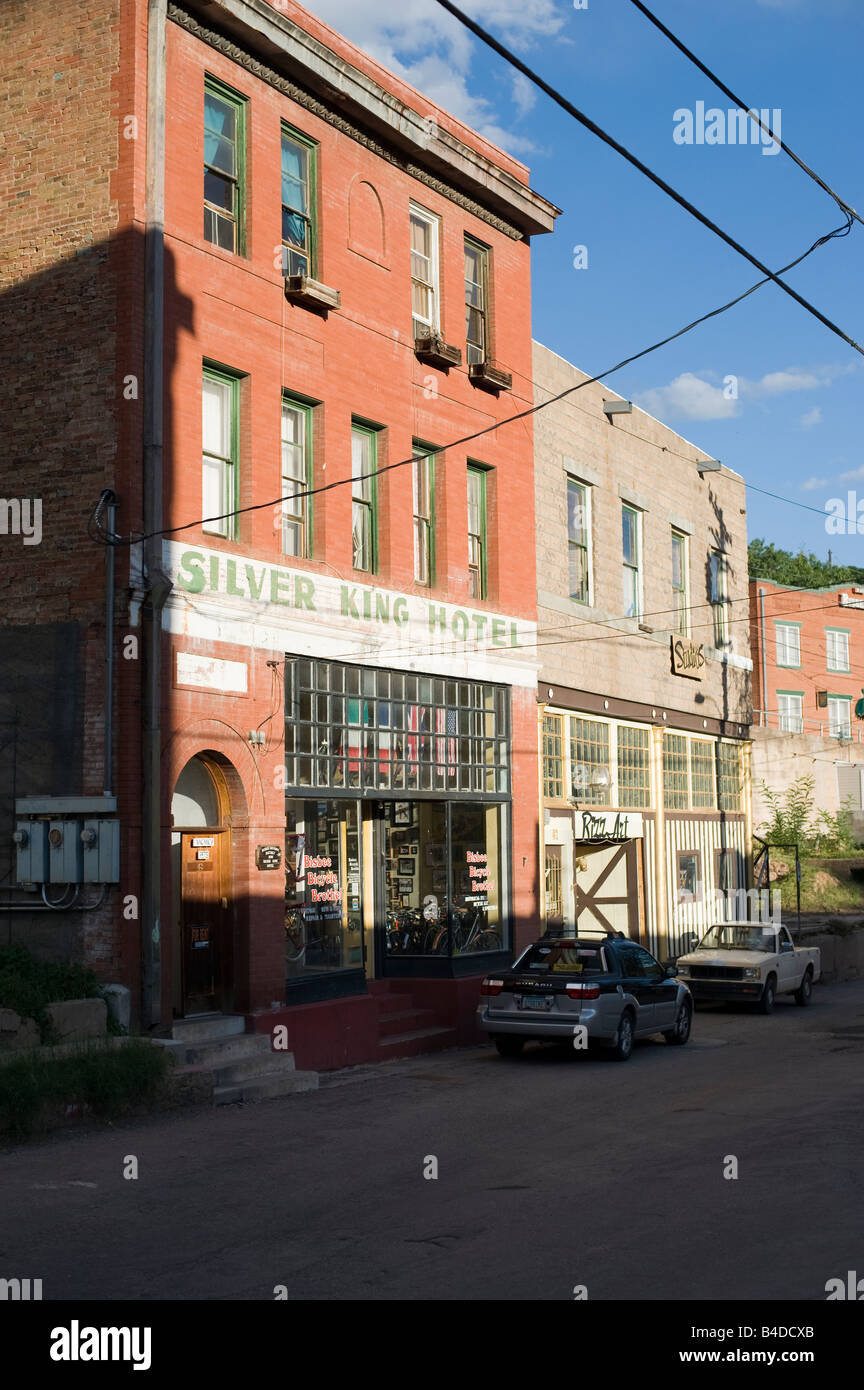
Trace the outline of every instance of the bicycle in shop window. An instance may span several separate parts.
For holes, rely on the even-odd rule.
[[[304,966],[339,966],[342,958],[342,932],[338,931],[316,935],[305,918],[303,906],[286,907],[285,923],[286,962],[291,965]],[[322,925],[319,921],[316,925],[320,932]]]
[[[427,927],[420,913],[412,909],[389,910],[386,915],[385,923],[386,935],[386,946],[388,954],[414,954],[423,952]]]
[[[453,955],[503,950],[501,938],[497,931],[489,927],[486,905],[479,903],[458,907],[454,904],[447,910],[445,904],[444,921],[427,932],[425,947],[427,953],[447,955],[448,951],[448,931],[451,940]]]

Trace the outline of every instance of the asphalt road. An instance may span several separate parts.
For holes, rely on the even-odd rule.
[[[0,1155],[0,1276],[43,1278],[43,1299],[271,1299],[280,1284],[290,1299],[563,1299],[585,1284],[589,1299],[821,1300],[827,1279],[864,1268],[864,1121],[864,981],[817,988],[809,1010],[781,999],[772,1017],[707,1009],[697,1013],[691,1044],[682,1049],[649,1040],[623,1065],[579,1054],[532,1048],[519,1060],[503,1060],[487,1047],[341,1072],[319,1091],[248,1106],[156,1117],[139,1124],[63,1136]],[[139,1179],[122,1178],[127,1155],[138,1157]],[[438,1178],[423,1178],[426,1157],[437,1157]],[[730,1155],[738,1160],[738,1179],[723,1178]]]

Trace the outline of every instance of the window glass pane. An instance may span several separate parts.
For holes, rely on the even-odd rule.
[[[611,805],[611,783],[609,753],[609,724],[577,717],[570,720],[570,742],[571,790],[580,805],[591,805],[606,806]]]
[[[562,717],[557,715],[546,715],[543,719],[543,765],[544,797],[552,799],[561,799],[564,795],[563,723]]]
[[[202,463],[203,501],[204,517],[208,522],[207,530],[224,530],[225,522],[208,521],[221,516],[227,511],[227,500],[225,494],[225,476],[226,466],[222,461],[204,458]]]
[[[286,978],[314,977],[344,969],[363,968],[363,934],[360,807],[356,801],[327,801],[288,801],[285,855],[285,930]]]
[[[205,163],[231,176],[236,178],[236,111],[235,107],[212,92],[205,90],[204,145],[204,155]]]
[[[308,193],[308,150],[284,134],[282,140],[282,202],[288,207],[305,215],[309,212]]]
[[[689,788],[687,740],[685,736],[665,732],[663,742],[664,800],[666,807],[673,809],[689,809],[690,803]]]
[[[694,808],[712,808],[715,803],[714,744],[701,740],[692,740],[690,744],[691,786],[691,803]]]
[[[230,409],[231,389],[228,384],[205,377],[202,384],[203,434],[203,446],[205,452],[227,458],[230,454]]]
[[[623,807],[646,807],[650,805],[650,736],[648,730],[619,726],[617,731],[618,753],[618,789],[617,804]]]

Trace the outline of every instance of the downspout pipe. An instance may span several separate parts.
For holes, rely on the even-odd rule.
[[[161,975],[162,941],[160,900],[162,877],[161,814],[161,681],[162,611],[172,584],[162,572],[160,531],[163,525],[164,232],[164,174],[167,0],[148,0],[147,86],[146,91],[145,249],[143,462],[143,577],[146,595],[142,608],[142,796],[141,1013],[142,1032],[161,1024]]]
[[[761,684],[762,688],[761,693],[760,725],[764,725],[768,722],[766,718],[767,704],[767,668],[765,622],[764,600],[765,596],[765,589],[760,587],[759,592],[760,650]]]
[[[113,768],[114,659],[115,611],[115,547],[114,543],[117,502],[116,493],[108,489],[105,498],[108,516],[108,529],[111,539],[106,548],[105,679],[104,756],[104,796],[112,797]]]

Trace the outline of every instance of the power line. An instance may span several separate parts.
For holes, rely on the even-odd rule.
[[[538,74],[449,0],[436,1],[479,38],[549,96],[552,100],[592,133],[613,149],[683,208],[781,288],[787,294],[855,350],[864,356],[864,348],[785,282],[779,278],[783,271],[774,272],[679,193],[635,155],[606,132]],[[826,240],[835,235],[846,235],[852,227],[852,215],[846,212],[847,221],[845,229],[826,235]]]
[[[745,103],[670,30],[639,0],[631,0],[635,7],[726,95],[741,109],[745,111],[780,147],[797,165],[826,192],[830,195],[846,215],[853,218],[864,225],[864,219],[847,203],[778,136],[774,132],[770,126],[762,122],[755,108]]]

